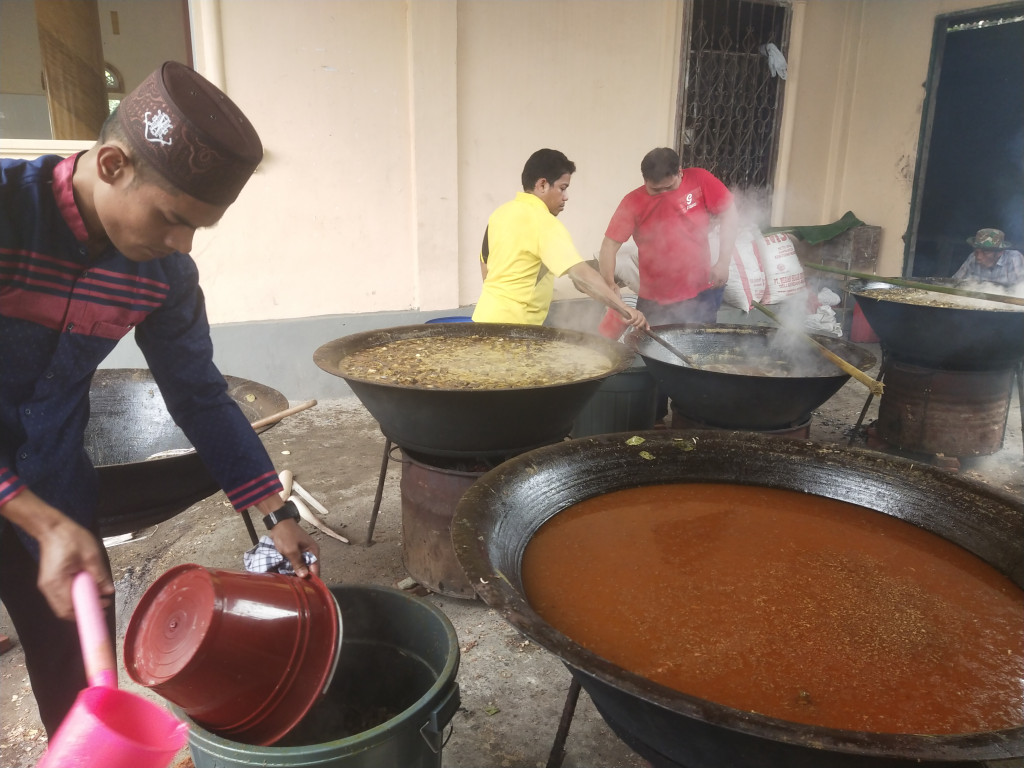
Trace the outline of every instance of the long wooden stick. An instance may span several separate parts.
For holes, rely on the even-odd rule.
[[[283,410],[263,418],[251,423],[251,426],[256,429],[276,423],[286,417],[307,409],[316,405],[317,401],[313,399],[292,407]]]
[[[1024,306],[1024,298],[1020,297],[982,292],[950,286],[935,285],[926,283],[921,283],[900,278],[884,277],[852,271],[830,266],[809,263],[804,265],[816,270],[834,273],[861,279],[928,291],[950,294],[1002,303]]]
[[[881,396],[884,388],[882,382],[873,379],[855,366],[838,356],[804,332],[795,332],[806,341],[817,348],[820,353],[842,370],[869,388],[873,395]],[[780,327],[784,327],[782,323],[777,316],[760,303],[755,301],[751,304],[778,324]]]

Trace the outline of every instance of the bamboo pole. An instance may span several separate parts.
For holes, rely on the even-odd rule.
[[[816,347],[823,356],[842,370],[867,387],[873,395],[881,396],[884,388],[882,382],[873,379],[855,366],[840,357],[805,333],[801,331],[796,333],[810,344]],[[759,302],[752,302],[752,305],[778,324],[780,327],[784,327],[778,317]]]
[[[950,294],[1002,303],[1024,306],[1024,298],[976,291],[950,286],[935,285],[926,283],[921,283],[900,278],[882,277],[865,273],[861,273],[830,266],[810,263],[803,265],[817,270],[834,273],[866,280],[887,283],[903,287]]]

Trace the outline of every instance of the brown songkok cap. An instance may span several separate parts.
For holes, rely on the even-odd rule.
[[[224,206],[233,202],[262,159],[263,148],[255,129],[237,106],[214,85],[185,65],[168,60],[121,101],[117,111],[123,129],[134,150],[177,188],[196,199],[213,205]]]

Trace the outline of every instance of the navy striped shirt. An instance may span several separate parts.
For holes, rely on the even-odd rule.
[[[242,510],[283,489],[263,444],[227,391],[227,384],[213,362],[213,349],[197,268],[190,255],[177,253],[145,263],[132,262],[111,246],[99,257],[88,257],[86,228],[75,202],[71,184],[76,157],[44,156],[31,161],[0,159],[0,506],[27,488],[86,527],[94,523],[97,489],[96,473],[84,449],[84,434],[89,415],[89,388],[94,371],[122,337],[132,331],[174,420],[193,445],[236,509]]]

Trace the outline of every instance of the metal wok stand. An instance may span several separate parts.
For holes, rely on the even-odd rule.
[[[247,531],[254,546],[259,543],[259,537],[256,532],[248,509],[246,509],[241,516],[245,525]]]
[[[874,392],[869,390],[868,395],[858,418],[851,433],[847,446],[852,446],[854,441],[861,431],[864,419],[871,404],[874,398]],[[888,367],[890,358],[883,349],[879,371],[874,381],[882,383]]]
[[[378,478],[378,482],[367,531],[365,546],[373,545],[373,534],[381,505],[389,461],[398,460],[391,456],[393,449],[400,446],[393,442],[382,430],[385,442]],[[531,450],[527,448],[522,451]],[[492,463],[491,467],[497,465]]]
[[[392,445],[392,440],[385,434],[385,444],[379,474],[376,492],[367,531],[365,546],[369,546],[373,543],[372,538],[382,500],[383,492]]]
[[[573,674],[556,734],[556,736],[545,768],[560,768],[565,756],[565,744],[578,700],[581,685]]]

